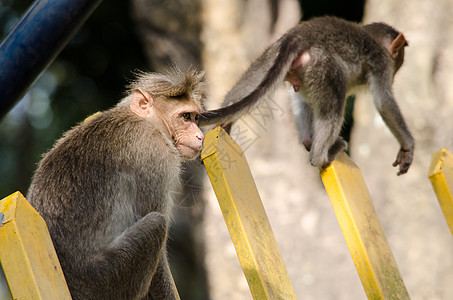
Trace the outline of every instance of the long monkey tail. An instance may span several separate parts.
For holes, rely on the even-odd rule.
[[[203,112],[200,116],[199,124],[202,126],[215,124],[217,125],[231,123],[237,120],[252,110],[259,100],[269,92],[275,89],[276,86],[285,79],[287,72],[289,71],[292,64],[302,50],[300,41],[298,37],[293,35],[287,35],[280,41],[280,46],[277,50],[278,54],[274,61],[274,62],[264,78],[258,86],[244,98],[228,106],[214,110]]]

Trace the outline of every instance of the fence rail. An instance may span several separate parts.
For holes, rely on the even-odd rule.
[[[453,156],[445,147],[432,155],[430,168],[429,169],[428,176],[435,192],[447,223],[452,234],[453,234]]]
[[[240,147],[220,126],[207,133],[202,153],[202,157],[239,259],[254,299],[297,299],[292,285],[244,154]],[[341,153],[328,168],[320,172],[321,177],[366,293],[368,299],[410,299],[385,236],[359,168],[350,159],[345,153]],[[20,193],[16,192],[0,201],[0,260],[13,298],[40,299],[70,299],[70,295],[49,234],[45,222]],[[453,157],[445,148],[433,155],[429,176],[451,228],[452,215]]]
[[[240,148],[230,136],[222,128],[218,127],[207,133],[202,156],[207,172],[216,195],[237,254],[254,299],[296,299],[295,291],[291,283],[266,214],[244,154]]]
[[[227,226],[254,299],[297,299],[286,270],[244,154],[240,148],[223,129],[219,127],[209,132],[206,136],[202,157],[221,209]],[[342,153],[327,169],[321,172],[321,176],[366,293],[369,299],[410,299],[374,208],[368,191],[360,171],[346,154]]]
[[[330,199],[345,239],[349,249],[368,299],[410,299],[385,236],[360,170],[345,153],[341,153],[331,165],[320,174]]]
[[[0,201],[0,261],[10,289],[13,299],[71,299],[70,294],[46,225],[42,218],[28,202],[20,192],[16,192]]]

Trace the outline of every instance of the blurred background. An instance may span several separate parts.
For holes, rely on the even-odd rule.
[[[344,134],[350,137],[350,150],[352,158],[361,169],[405,284],[412,299],[453,299],[453,240],[427,176],[432,153],[446,147],[453,150],[453,0],[407,0],[332,0],[232,0],[226,1],[204,0],[110,0],[102,3],[56,60],[39,78],[24,97],[0,122],[0,199],[18,190],[26,194],[36,164],[61,134],[92,113],[109,108],[119,100],[134,70],[158,71],[175,62],[183,67],[195,66],[206,71],[210,89],[207,108],[219,107],[224,96],[250,64],[268,45],[301,20],[321,15],[334,15],[360,22],[382,21],[392,25],[404,33],[409,42],[405,64],[395,78],[394,89],[398,103],[416,140],[415,160],[408,174],[398,177],[391,165],[400,147],[374,110],[370,96],[366,93],[349,100],[352,120],[348,119]],[[365,299],[365,294],[317,170],[309,166],[307,153],[298,143],[289,101],[291,88],[283,84],[281,88],[268,99],[269,109],[259,116],[250,116],[236,123],[231,134],[244,149],[297,296],[301,299]],[[169,252],[172,269],[182,299],[252,299],[215,197],[202,165],[196,162],[186,165],[184,178],[185,188],[181,191],[170,239]],[[0,39],[5,37],[33,1],[0,0]]]

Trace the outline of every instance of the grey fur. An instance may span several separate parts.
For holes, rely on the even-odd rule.
[[[298,114],[302,119],[298,121],[298,129],[304,127],[301,132],[301,141],[310,153],[310,161],[313,166],[324,168],[332,161],[337,153],[345,148],[346,144],[339,136],[342,123],[346,96],[358,87],[369,86],[377,109],[401,146],[395,165],[400,165],[400,174],[406,173],[411,163],[414,149],[414,141],[407,127],[392,93],[393,76],[402,65],[404,58],[404,47],[399,50],[394,60],[391,55],[387,46],[401,34],[397,30],[383,23],[375,23],[364,26],[333,17],[322,17],[303,22],[291,29],[276,42],[269,47],[250,67],[238,82],[227,94],[224,101],[223,108],[203,113],[200,118],[200,125],[232,123],[250,110],[288,76],[291,71],[300,81],[300,98],[304,103],[298,107]],[[294,61],[304,53],[310,58],[298,69],[291,69]]]

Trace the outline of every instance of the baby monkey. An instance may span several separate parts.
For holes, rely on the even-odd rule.
[[[282,81],[287,80],[299,95],[300,100],[295,111],[301,142],[310,153],[309,158],[312,165],[321,168],[327,167],[339,152],[346,148],[346,143],[339,135],[342,125],[346,97],[362,86],[368,86],[372,94],[374,103],[384,121],[399,143],[400,148],[393,166],[399,166],[398,175],[406,173],[411,165],[414,149],[414,140],[395,101],[392,90],[392,85],[395,74],[403,64],[404,56],[404,48],[408,45],[404,35],[385,23],[374,23],[366,25],[360,25],[333,17],[319,17],[299,24],[290,30],[271,46],[252,64],[239,81],[227,94],[223,103],[223,108],[204,112],[200,117],[200,125],[217,124],[227,124],[235,121],[250,110]]]
[[[203,135],[197,124],[205,96],[205,86],[202,73],[191,71],[186,73],[175,70],[166,74],[142,73],[131,86],[126,97],[114,107],[91,117],[68,131],[42,159],[32,181],[27,198],[46,221],[73,299],[178,299],[167,261],[166,246],[169,225],[172,214],[173,192],[178,191],[182,162],[197,157],[202,147]]]

